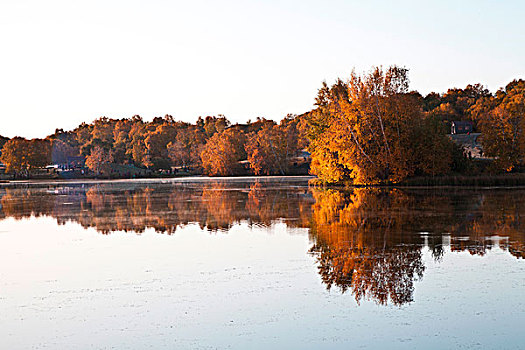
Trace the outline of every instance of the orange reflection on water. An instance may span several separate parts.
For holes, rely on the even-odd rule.
[[[427,247],[438,261],[447,249],[481,255],[497,245],[518,259],[525,256],[525,226],[520,223],[525,214],[525,190],[472,190],[450,189],[419,190],[415,189],[358,189],[342,190],[309,188],[305,185],[293,186],[278,183],[210,181],[200,183],[106,184],[66,185],[25,185],[0,187],[0,218],[12,217],[18,219],[43,216],[55,217],[59,225],[74,221],[85,228],[93,228],[104,234],[119,231],[141,233],[150,228],[160,233],[173,234],[180,228],[190,223],[197,223],[201,228],[214,232],[227,232],[233,225],[242,222],[267,228],[275,222],[284,222],[290,227],[308,228],[312,245],[310,252],[316,259],[320,277],[328,289],[335,287],[341,291],[351,293],[358,302],[368,298],[380,304],[404,305],[414,299],[415,282],[423,277],[425,267],[422,258],[422,248]]]

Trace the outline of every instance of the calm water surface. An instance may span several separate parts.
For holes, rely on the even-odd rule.
[[[238,178],[74,183],[13,183],[0,186],[0,349],[92,349],[106,348],[129,349],[299,349],[398,348],[525,349],[525,189],[358,189],[347,191],[308,188],[306,178]]]

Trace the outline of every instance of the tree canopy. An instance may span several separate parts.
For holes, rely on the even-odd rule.
[[[68,131],[58,129],[43,140],[29,140],[19,137],[11,139],[0,137],[1,156],[0,161],[5,164],[7,172],[28,174],[36,168],[52,164],[69,164],[71,159],[84,158],[87,166],[94,174],[106,174],[117,165],[122,169],[139,168],[145,173],[182,171],[186,173],[226,176],[250,174],[261,175],[286,175],[308,170],[324,183],[346,182],[356,184],[374,184],[397,183],[414,176],[438,176],[444,174],[461,173],[468,174],[488,168],[497,171],[517,171],[523,168],[525,155],[525,81],[515,80],[493,95],[482,84],[471,84],[463,88],[452,88],[443,93],[432,92],[424,96],[410,89],[408,69],[396,66],[386,68],[374,67],[369,71],[358,75],[354,70],[346,80],[338,79],[332,84],[323,83],[318,91],[313,109],[300,115],[288,115],[279,122],[260,118],[253,122],[232,124],[224,115],[199,117],[194,124],[175,120],[170,114],[146,122],[138,115],[121,119],[102,117]],[[455,145],[447,135],[452,121],[471,121],[476,132],[481,132],[480,139],[486,161],[492,162],[492,167],[474,167],[460,146]],[[307,164],[298,171],[298,158]]]
[[[441,125],[430,116],[423,113],[421,95],[409,91],[408,69],[393,66],[385,70],[379,67],[374,68],[369,72],[359,76],[354,71],[346,83],[340,80],[330,87],[325,83],[319,91],[316,102],[317,108],[307,117],[309,128],[308,134],[312,156],[311,172],[326,182],[337,182],[348,179],[357,184],[370,184],[388,182],[397,182],[416,174],[434,175],[449,172],[451,142],[447,139]]]
[[[478,99],[474,105],[470,107],[469,111],[473,118],[477,123],[482,134],[485,153],[489,156],[494,157],[496,167],[503,170],[510,171],[524,164],[525,154],[525,80],[514,80],[503,89],[499,90],[495,96],[489,95],[482,98]]]
[[[5,143],[2,149],[2,153],[0,157],[0,161],[6,166],[6,171],[8,172],[28,174],[33,169],[49,165],[51,153],[51,143],[47,140],[36,139],[30,140],[16,136]]]

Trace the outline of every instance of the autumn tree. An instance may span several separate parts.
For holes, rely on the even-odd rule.
[[[220,115],[216,117],[214,116],[207,116],[204,121],[203,123],[203,127],[207,137],[209,138],[211,137],[216,133],[222,133],[229,125],[230,127],[230,122],[222,115]]]
[[[109,165],[113,162],[113,158],[110,152],[101,147],[97,145],[92,148],[90,155],[86,159],[86,166],[98,175],[102,174],[104,172],[108,171]]]
[[[199,127],[191,126],[179,131],[174,140],[167,144],[168,155],[174,166],[182,167],[184,170],[191,166],[198,167],[201,165],[201,159],[200,155],[205,142],[205,135]]]
[[[86,156],[90,155],[91,145],[91,140],[92,136],[91,133],[93,126],[86,123],[81,123],[76,129],[72,130],[76,137],[77,144],[79,145],[81,155]]]
[[[80,154],[84,156],[89,156],[93,147],[98,146],[107,150],[113,149],[114,140],[113,133],[114,135],[114,130],[117,120],[103,117],[97,119],[90,124],[83,123],[72,132],[76,135],[76,142],[80,150]]]
[[[259,131],[248,136],[245,148],[250,167],[256,175],[272,175],[277,174],[284,175],[288,173],[290,168],[291,158],[296,155],[299,147],[296,123],[293,119],[284,119],[279,126],[273,122],[267,123]]]
[[[225,176],[238,174],[241,169],[239,161],[245,158],[246,154],[244,148],[245,137],[244,133],[235,132],[235,130],[227,129],[224,132],[216,133],[208,140],[201,153],[201,158],[204,171],[205,174],[213,176]]]
[[[446,93],[440,94],[432,92],[423,98],[423,109],[432,117],[442,121],[447,130],[451,127],[451,122],[455,120],[469,120],[475,123],[477,122],[472,119],[469,110],[472,106],[476,104],[478,100],[491,96],[490,92],[481,84],[469,84],[464,89],[456,88],[448,89]]]
[[[167,145],[173,140],[174,140],[178,130],[171,124],[164,123],[159,125],[154,129],[149,131],[145,134],[144,143],[146,152],[143,159],[143,164],[149,168],[156,169],[169,169],[171,164],[168,155]]]
[[[487,156],[495,158],[495,166],[499,169],[510,171],[519,166],[524,165],[525,151],[525,81],[520,79],[509,83],[505,88],[498,91],[495,96],[490,96],[479,99],[475,105],[470,108],[470,112],[474,120],[476,120],[483,136],[482,141],[484,152]]]
[[[110,149],[113,147],[114,139],[114,129],[117,122],[116,120],[107,118],[105,117],[101,117],[93,122],[93,127],[91,131],[91,146],[99,146],[106,149]]]
[[[7,172],[15,173],[21,173],[28,175],[31,170],[49,165],[51,160],[51,142],[47,140],[35,139],[30,140],[20,137],[15,137],[5,143],[2,149],[2,153],[0,157],[0,161],[5,164]]]
[[[426,120],[421,107],[421,95],[409,92],[408,70],[394,66],[384,70],[378,67],[374,68],[368,73],[360,76],[353,72],[348,82],[339,81],[330,88],[326,84],[320,89],[316,103],[319,108],[310,114],[308,120],[310,127],[309,135],[312,158],[311,172],[326,182],[336,182],[350,179],[357,184],[369,184],[399,181],[418,174],[442,174],[449,170],[450,158],[446,150],[450,143],[441,129],[435,127],[431,120]],[[433,162],[431,168],[427,166],[437,154],[445,158]],[[422,149],[423,144],[430,144],[433,148],[431,153]]]
[[[139,117],[132,124],[130,129],[128,138],[129,140],[126,146],[126,155],[130,157],[135,165],[139,166],[143,166],[143,161],[146,154],[146,147],[144,141],[146,134],[148,130],[148,124],[146,123]]]
[[[51,143],[49,140],[41,139],[31,139],[29,147],[29,169],[40,168],[47,166],[51,163]]]
[[[129,154],[127,151],[131,143],[130,134],[131,129],[134,123],[141,123],[142,121],[139,116],[136,116],[132,119],[122,119],[117,121],[113,130],[113,135],[114,143],[111,152],[115,162],[121,164],[127,164],[132,163],[131,151]]]
[[[456,116],[460,118],[469,118],[468,112],[469,108],[475,104],[478,100],[482,98],[491,96],[490,92],[481,84],[469,84],[463,89],[456,88],[448,90],[442,97],[442,103],[449,104],[451,108],[455,111]]]

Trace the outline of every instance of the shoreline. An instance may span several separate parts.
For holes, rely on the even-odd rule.
[[[244,182],[257,180],[263,182],[281,179],[288,182],[296,182],[303,181],[309,184],[310,180],[316,177],[309,175],[279,175],[277,176],[241,176],[219,177],[197,176],[162,177],[153,177],[149,178],[145,177],[137,178],[123,178],[103,179],[87,178],[65,179],[35,179],[13,180],[6,182],[0,181],[0,187],[7,185],[49,185],[66,184],[73,185],[107,183],[195,183],[215,181]]]
[[[79,184],[114,183],[201,183],[213,181],[246,182],[257,181],[262,182],[280,180],[294,182],[304,182],[310,187],[341,189],[364,188],[446,188],[520,188],[525,187],[525,173],[513,173],[509,174],[465,176],[417,177],[411,178],[399,183],[358,185],[347,182],[334,183],[330,184],[320,182],[316,176],[310,175],[282,175],[266,176],[246,175],[238,176],[212,177],[201,175],[178,176],[170,177],[166,176],[148,177],[124,178],[40,178],[9,180],[0,180],[0,187],[16,185],[51,185],[68,184],[72,185]]]

